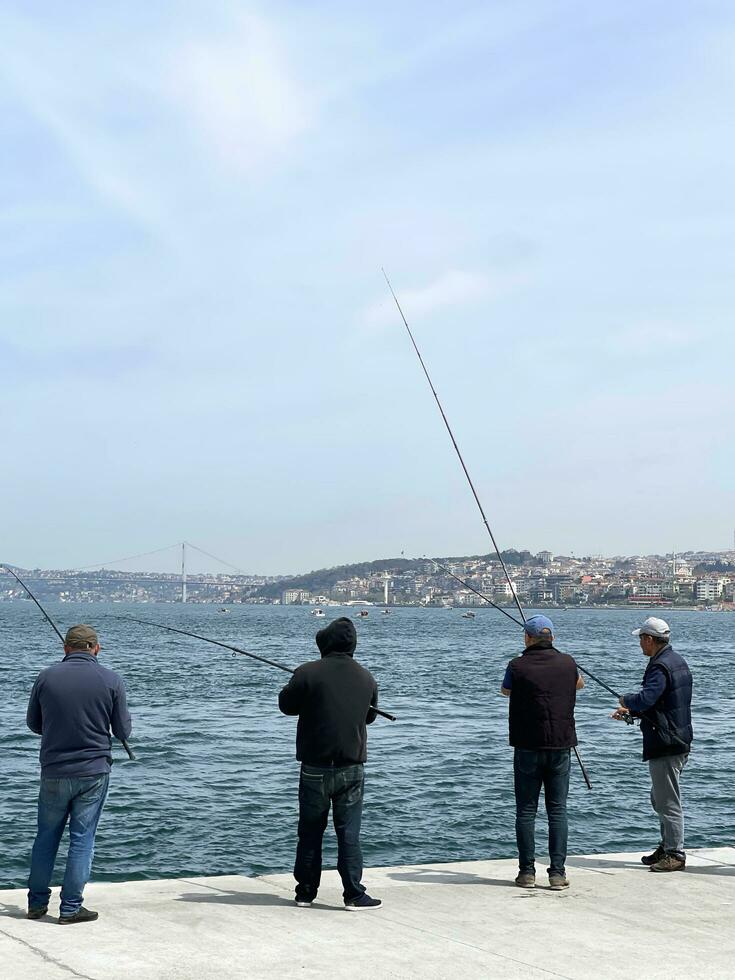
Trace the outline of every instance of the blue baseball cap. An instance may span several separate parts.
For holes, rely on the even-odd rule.
[[[524,628],[527,634],[532,637],[542,637],[546,631],[552,638],[554,634],[554,629],[552,621],[547,617],[543,615],[536,615],[526,620]]]

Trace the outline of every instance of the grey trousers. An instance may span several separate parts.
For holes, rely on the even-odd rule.
[[[688,753],[651,759],[648,762],[652,784],[651,793],[651,805],[659,817],[661,833],[661,844],[666,852],[684,856],[684,825],[680,787],[680,775],[688,759]]]

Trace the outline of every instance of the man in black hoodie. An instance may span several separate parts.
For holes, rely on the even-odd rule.
[[[380,908],[382,901],[369,897],[361,881],[363,869],[359,836],[360,831],[364,781],[363,765],[367,757],[367,725],[375,721],[378,696],[377,682],[368,671],[353,660],[357,639],[354,625],[350,619],[341,616],[316,634],[316,642],[322,658],[299,666],[279,696],[279,708],[285,715],[298,715],[296,757],[300,762],[298,845],[294,870],[297,907],[309,907],[317,896],[321,874],[323,834],[326,828],[331,803],[338,844],[338,871],[342,880],[345,908],[351,911]]]

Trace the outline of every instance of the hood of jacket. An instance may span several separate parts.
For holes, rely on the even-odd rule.
[[[340,617],[319,631],[316,635],[316,644],[323,658],[331,653],[344,653],[352,656],[356,647],[357,641],[356,629],[352,621],[346,617]]]

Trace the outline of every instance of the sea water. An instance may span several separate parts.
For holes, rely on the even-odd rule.
[[[365,618],[348,609],[327,609],[327,619],[313,618],[308,607],[231,606],[226,614],[209,605],[48,604],[49,612],[63,630],[80,621],[96,626],[102,643],[101,662],[119,672],[127,684],[137,762],[130,762],[116,741],[110,795],[98,830],[93,879],[112,880],[286,871],[292,868],[296,836],[298,769],[294,754],[296,720],[279,715],[276,698],[287,674],[203,642],[124,621],[127,614],[200,633],[294,667],[318,656],[313,635],[332,615],[353,614],[359,635],[356,658],[378,678],[382,706],[399,717],[395,723],[379,718],[370,728],[362,838],[366,866],[497,858],[515,854],[512,755],[507,736],[507,701],[498,694],[506,664],[522,648],[520,631],[493,609],[477,609],[475,619],[464,619],[461,610],[393,608],[388,616],[373,607]],[[703,611],[553,610],[558,646],[622,694],[637,690],[646,662],[631,631],[652,611],[671,623],[674,648],[686,658],[694,676],[694,747],[683,777],[687,846],[732,845],[735,840],[735,615]],[[569,853],[652,849],[658,842],[657,820],[650,809],[647,767],[642,763],[640,730],[609,719],[616,700],[589,678],[576,708],[579,749],[594,786],[589,792],[573,759],[569,806]],[[35,828],[39,739],[24,726],[28,696],[37,672],[61,657],[58,640],[30,602],[0,603],[0,887],[24,886]],[[335,865],[334,836],[327,832],[324,865]],[[538,823],[539,855],[544,849],[543,810]]]

